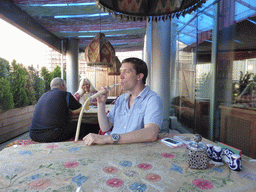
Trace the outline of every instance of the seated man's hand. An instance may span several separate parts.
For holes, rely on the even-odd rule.
[[[89,146],[94,144],[98,144],[102,145],[104,144],[111,143],[112,140],[110,136],[108,135],[102,135],[91,133],[90,133],[84,137],[83,140],[85,144]]]
[[[108,92],[106,93],[101,95],[97,98],[97,102],[100,103],[104,103],[105,105],[108,96]],[[110,87],[106,86],[105,87],[101,89],[104,91],[108,91],[106,90]]]

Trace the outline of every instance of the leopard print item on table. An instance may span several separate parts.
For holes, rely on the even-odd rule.
[[[190,151],[188,155],[188,164],[190,168],[195,169],[206,169],[208,166],[208,159],[207,154],[200,152],[194,152]]]

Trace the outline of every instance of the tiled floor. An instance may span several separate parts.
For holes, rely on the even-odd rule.
[[[169,132],[171,134],[186,133],[192,133],[191,129],[190,129],[179,122],[175,122],[175,124],[174,129],[170,129]],[[29,132],[28,132],[26,133],[25,133],[17,137],[5,142],[0,144],[0,151],[8,144],[14,141],[21,140],[25,140],[30,139],[29,134]]]

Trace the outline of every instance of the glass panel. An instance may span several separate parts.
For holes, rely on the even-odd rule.
[[[213,89],[211,84],[213,72],[212,68],[213,68],[211,59],[212,47],[212,36],[213,30],[214,14],[214,10],[213,5],[208,5],[207,8],[202,11],[198,14],[198,52],[196,71],[196,96],[195,103],[196,101],[195,116],[195,131],[200,134],[204,137],[209,138],[209,119],[210,101],[212,90]]]
[[[210,4],[214,1],[209,1],[197,12],[193,12],[192,15],[186,15],[185,17],[181,17],[178,21],[173,21],[177,24],[179,33],[178,37],[177,58],[176,63],[179,67],[178,77],[179,83],[179,91],[174,101],[174,111],[180,122],[187,127],[190,131],[198,133],[205,137],[208,137],[209,121],[210,94],[211,86],[210,87],[211,79],[211,67],[212,69],[211,60],[212,33],[213,19],[213,6]]]
[[[195,112],[194,108],[195,104],[195,78],[196,54],[197,26],[197,20],[191,20],[188,24],[184,26],[179,30],[179,34],[177,40],[177,52],[176,65],[178,66],[177,71],[177,80],[179,83],[178,91],[176,91],[176,96],[173,103],[173,106],[175,114],[178,118],[179,121],[189,129],[193,131],[195,122],[194,120]],[[177,25],[179,27],[181,22],[180,20]],[[189,18],[193,18],[190,14]],[[182,18],[185,19],[187,18]]]
[[[209,136],[213,140],[219,141],[240,149],[253,158],[256,152],[255,149],[249,153],[242,143],[235,141],[241,141],[245,138],[254,142],[253,134],[249,134],[253,129],[255,124],[254,120],[256,115],[256,43],[256,0],[223,0],[217,1],[209,0],[197,11],[173,21],[177,24],[177,49],[176,63],[178,74],[176,79],[179,80],[179,90],[176,94],[176,98],[173,103],[175,113],[179,120],[193,130],[194,133],[198,133],[205,137]],[[216,6],[212,3],[218,3],[219,10],[215,11]],[[212,28],[218,22],[218,28]],[[218,11],[220,15],[216,15]],[[218,18],[215,22],[214,18]],[[214,81],[212,77],[215,77]]]
[[[256,18],[256,14],[255,10],[256,2],[252,0],[245,0],[229,1],[227,2],[222,0],[220,3],[220,10],[222,15],[219,19],[219,31],[220,33],[218,43],[217,75],[217,109],[218,119],[221,119],[221,122],[216,122],[218,123],[215,130],[215,137],[221,141],[225,142],[226,129],[230,129],[229,125],[231,121],[238,120],[238,116],[240,121],[248,119],[248,110],[252,114],[255,109],[255,91],[254,74],[256,74],[255,66],[256,50],[255,40],[256,28],[255,22]],[[237,135],[235,139],[239,140],[239,135]],[[239,127],[233,127],[234,129],[239,130]],[[233,126],[237,126],[240,124],[233,124]],[[234,115],[239,112],[239,116]],[[251,129],[250,125],[247,129]],[[238,148],[240,146],[233,146]]]
[[[248,18],[253,15],[255,15],[255,13],[256,1],[254,0],[240,0],[235,2],[235,21],[237,21],[237,22]]]

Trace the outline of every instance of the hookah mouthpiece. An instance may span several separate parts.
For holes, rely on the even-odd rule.
[[[106,93],[111,90],[115,87],[119,85],[120,84],[115,84],[111,86],[106,90],[102,90],[98,92],[90,97],[92,99],[94,99],[100,96],[101,95]]]

